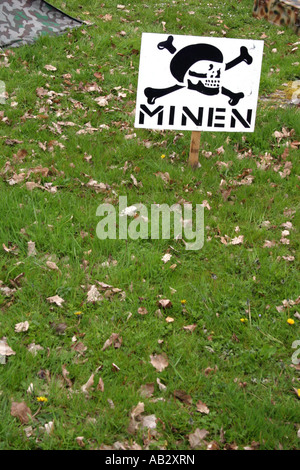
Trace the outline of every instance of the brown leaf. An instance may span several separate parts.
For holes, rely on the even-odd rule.
[[[63,377],[66,382],[67,386],[71,388],[72,387],[72,383],[70,379],[68,378],[69,372],[67,370],[65,365],[63,365],[62,368],[62,373]]]
[[[33,182],[29,182],[28,180],[25,185],[27,190],[31,191],[36,188],[42,188],[42,186],[37,183]]]
[[[161,372],[169,365],[168,359],[165,353],[164,353],[157,355],[155,354],[150,356],[151,363],[155,369]]]
[[[115,372],[119,372],[120,370],[120,368],[114,363],[112,363],[112,371]]]
[[[49,65],[45,65],[44,68],[48,71],[56,71],[57,69],[56,67],[50,64]]]
[[[57,324],[54,322],[50,322],[50,326],[54,329],[57,334],[64,334],[66,329],[67,329],[67,324],[65,323],[61,323]]]
[[[144,403],[139,401],[138,405],[133,408],[130,413],[130,422],[128,427],[128,431],[130,434],[134,434],[138,429],[141,423],[142,417],[143,416],[141,416],[144,411]]]
[[[244,238],[244,237],[245,236],[241,235],[237,237],[235,237],[231,240],[230,244],[233,245],[243,244]]]
[[[174,318],[173,318],[169,316],[168,317],[167,316],[165,320],[167,323],[171,323],[175,321]]]
[[[244,450],[256,450],[260,447],[260,443],[255,441],[252,441],[251,445],[249,446],[244,447]]]
[[[100,376],[97,387],[97,391],[105,392],[104,391],[104,383],[102,378]]]
[[[174,393],[175,398],[179,399],[182,402],[186,404],[190,405],[192,404],[192,400],[191,396],[186,393],[185,391],[181,390],[175,390]]]
[[[192,332],[196,329],[194,328],[197,328],[197,324],[191,324],[193,325],[188,325],[183,327],[184,330]]]
[[[168,299],[160,299],[158,302],[159,307],[166,309],[167,308],[171,308],[172,306],[172,302]]]
[[[48,268],[52,270],[56,270],[60,272],[59,268],[58,267],[55,262],[49,261],[47,261],[46,264]]]
[[[152,382],[153,383],[148,383],[141,386],[139,390],[140,395],[145,398],[147,398],[152,397],[152,396],[154,392],[154,383]]]
[[[214,368],[208,367],[204,370],[204,373],[207,377],[210,373],[215,372],[219,369],[218,368],[216,365]]]
[[[204,403],[200,400],[199,400],[196,405],[197,411],[204,414],[209,414],[209,409],[206,405],[205,403]]]
[[[33,341],[33,343],[30,343],[27,347],[28,351],[34,355],[34,357],[37,353],[37,351],[39,351],[45,349],[41,346],[37,344],[36,345]]]
[[[102,350],[103,351],[112,345],[113,345],[115,349],[119,349],[121,347],[122,341],[122,337],[115,333],[112,333],[109,339],[105,342],[103,347]]]
[[[148,314],[148,312],[146,308],[144,307],[140,307],[138,308],[138,312],[140,315],[144,315]]]
[[[54,296],[50,297],[47,298],[47,299],[50,303],[54,303],[58,306],[61,307],[63,302],[64,302],[64,299],[57,295]]]
[[[32,416],[31,410],[28,408],[25,402],[12,402],[11,409],[11,415],[18,418],[21,422],[21,424],[27,424]]]
[[[263,246],[263,248],[271,248],[275,246],[276,245],[276,241],[275,240],[269,241],[271,240],[265,240],[265,242]]]
[[[151,429],[155,429],[157,424],[157,419],[155,415],[153,414],[151,415],[149,415],[142,417],[141,423],[141,427],[144,428]]]
[[[17,354],[8,346],[7,342],[6,337],[3,337],[0,341],[0,356],[9,356]]]
[[[216,441],[212,441],[208,443],[206,449],[207,450],[219,450],[219,445]]]
[[[102,301],[103,299],[103,297],[98,290],[95,285],[92,285],[89,290],[87,294],[87,302],[89,303],[93,303],[98,301]]]
[[[83,354],[87,349],[87,348],[82,342],[78,342],[73,345],[70,347],[80,354]]]
[[[208,434],[208,431],[204,430],[206,429],[199,430],[201,429],[197,428],[194,433],[189,434],[188,438],[189,440],[190,445],[192,449],[196,448],[202,445],[203,441]]]
[[[15,325],[15,332],[26,332],[29,328],[29,322],[27,321],[23,322],[22,322]]]
[[[139,402],[138,405],[133,408],[130,413],[130,417],[135,419],[144,412],[144,404],[143,402]]]
[[[168,183],[170,180],[170,176],[168,172],[162,173],[163,172],[158,172],[154,174],[156,175],[156,176],[161,178],[164,182]]]
[[[165,391],[167,388],[163,383],[162,384],[159,378],[157,378],[156,381],[158,385],[160,391]]]
[[[77,438],[76,436],[76,441],[78,445],[82,448],[84,448],[85,447],[84,438],[83,436],[78,436]]]
[[[87,384],[84,384],[81,388],[82,392],[87,393],[90,388],[91,388],[94,383],[94,374],[92,374],[86,383]]]

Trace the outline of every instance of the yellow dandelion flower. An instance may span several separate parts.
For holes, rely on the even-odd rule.
[[[288,324],[293,325],[295,322],[293,319],[289,318],[287,321]]]
[[[38,397],[37,398],[38,403],[39,402],[46,403],[48,400],[46,397],[42,396]]]
[[[80,316],[82,313],[81,311],[77,311],[79,312],[74,312],[74,315]]]
[[[297,389],[297,394],[300,399],[300,389]]]
[[[162,154],[161,157],[163,159],[167,156],[164,154]]]
[[[247,318],[242,318],[239,320],[243,323],[247,322]]]
[[[182,306],[183,305],[186,304],[187,301],[184,299],[182,300],[181,301]]]

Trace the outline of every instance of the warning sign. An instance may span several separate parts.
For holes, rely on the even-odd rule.
[[[223,38],[213,38],[189,36],[143,33],[142,38],[136,108],[135,128],[167,129],[197,131],[254,132],[263,50],[263,41]]]

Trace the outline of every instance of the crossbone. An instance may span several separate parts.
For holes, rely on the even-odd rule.
[[[249,66],[253,60],[245,46],[240,47],[240,55],[223,66],[223,56],[220,50],[214,46],[205,43],[187,46],[182,49],[175,55],[171,61],[170,66],[171,73],[179,83],[183,83],[187,73],[187,88],[209,96],[216,95],[220,93],[229,97],[229,104],[235,107],[244,96],[242,92],[237,93],[233,92],[221,85],[221,72],[223,67],[225,72],[244,61]],[[167,88],[160,89],[148,87],[143,90],[149,104],[154,104],[157,99],[186,87],[183,85],[176,84]],[[172,54],[176,53],[176,49],[173,45],[173,36],[169,36],[167,40],[158,44],[157,48],[161,50],[166,49]],[[207,70],[200,70],[205,63],[209,64]],[[194,78],[199,79],[197,83],[192,82]]]

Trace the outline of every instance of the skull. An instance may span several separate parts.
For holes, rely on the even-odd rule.
[[[207,60],[203,60],[197,62],[190,68],[185,77],[185,80],[189,81],[194,85],[198,85],[200,79],[201,83],[205,88],[216,89],[220,88],[222,70],[224,67],[222,66],[223,64],[218,63]]]
[[[148,87],[143,90],[149,104],[154,104],[157,99],[186,87],[190,90],[194,90],[202,94],[210,96],[216,95],[220,93],[230,98],[229,104],[234,107],[245,95],[241,92],[235,93],[221,85],[221,76],[222,72],[228,70],[242,62],[250,65],[253,60],[245,46],[240,47],[240,55],[225,65],[223,62],[223,54],[218,48],[210,44],[205,43],[203,44],[194,44],[185,47],[175,54],[170,63],[170,71],[174,78],[183,85],[178,84],[162,89],[156,89]],[[158,44],[158,49],[162,49],[166,48],[170,53],[174,54],[177,49],[172,45],[173,37],[169,36],[167,40]]]

